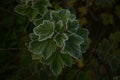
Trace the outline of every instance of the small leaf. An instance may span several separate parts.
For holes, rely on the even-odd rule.
[[[65,66],[67,66],[71,67],[73,63],[73,61],[72,57],[68,54],[62,54],[61,57],[62,55],[62,59],[63,61]]]
[[[54,41],[55,41],[58,47],[63,47],[65,45],[65,41],[68,40],[68,36],[64,33],[60,34],[58,34],[54,37]]]
[[[63,49],[63,52],[65,52],[69,54],[73,57],[77,59],[79,58],[81,54],[82,54],[80,45],[84,42],[84,39],[81,37],[75,34],[71,34],[73,35],[70,35],[68,40],[66,42],[65,40],[65,45]]]
[[[32,42],[33,41],[38,40],[39,37],[34,34],[35,33],[30,33],[29,36]]]
[[[28,4],[26,5],[25,3],[21,3],[15,7],[14,11],[19,14],[23,15],[27,15],[29,13],[30,7],[29,9],[30,5]]]
[[[56,11],[52,11],[51,15],[54,21],[57,22],[60,20],[62,20],[64,25],[65,23],[66,25],[66,23],[70,16],[70,12],[71,11],[67,10],[61,9],[63,10]]]
[[[70,18],[71,20],[75,20],[76,18],[77,17],[73,14],[70,14]]]
[[[38,25],[42,24],[43,20],[42,18],[38,19],[35,19],[33,22],[33,24],[36,26],[40,26]]]
[[[55,29],[58,33],[59,32],[63,29],[63,24],[62,20],[61,20],[57,22],[56,25]]]
[[[36,17],[38,13],[38,10],[36,9],[31,9],[28,15],[27,15],[30,21],[33,21]]]
[[[49,0],[38,0],[40,1],[35,1],[32,3],[32,7],[33,9],[37,9],[41,15],[47,12],[47,7],[52,5],[49,3]]]
[[[54,30],[55,26],[54,23],[47,20],[45,20],[44,19],[43,24],[41,24],[33,29],[34,34],[39,36],[39,41],[42,41],[52,37],[53,33],[54,35]]]
[[[79,24],[77,20],[68,20],[67,25],[66,27],[69,32],[74,33],[76,32],[79,27]]]

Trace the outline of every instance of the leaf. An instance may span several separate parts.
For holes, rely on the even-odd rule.
[[[55,29],[58,33],[62,31],[63,27],[63,23],[61,19],[60,21],[57,22],[56,25]]]
[[[76,34],[84,38],[84,43],[81,44],[81,49],[83,53],[85,52],[87,47],[89,43],[88,44],[88,39],[89,31],[87,29],[83,28],[80,28],[78,29]]]
[[[70,20],[75,20],[76,18],[76,16],[74,14],[70,14]]]
[[[50,68],[55,76],[59,75],[62,70],[62,69],[64,65],[63,60],[62,60],[60,51],[57,51],[53,53],[53,54],[48,60],[50,64]]]
[[[70,12],[71,11],[67,10],[61,9],[63,10],[56,11],[52,11],[51,15],[54,21],[57,22],[60,20],[62,20],[64,25],[65,23],[66,25],[66,23],[70,16]]]
[[[73,59],[72,58],[69,54],[62,54],[61,56],[65,66],[67,66],[71,67],[73,63]]]
[[[38,19],[33,20],[33,24],[36,26],[40,26],[38,25],[42,24],[43,20],[42,18]]]
[[[35,41],[38,40],[39,37],[34,34],[35,33],[30,33],[29,36],[31,40],[31,41]]]
[[[60,34],[56,34],[55,38],[54,36],[54,41],[55,41],[58,47],[63,47],[65,45],[65,41],[68,40],[68,36],[64,33]]]
[[[30,4],[20,3],[21,4],[17,5],[15,9],[14,9],[16,13],[23,15],[25,15],[30,19],[28,20],[33,21],[33,19],[37,16],[38,12],[38,10],[37,9],[33,9],[29,6],[32,6]]]
[[[68,20],[67,25],[66,27],[69,32],[74,33],[76,32],[79,27],[79,24],[77,20]]]
[[[37,54],[32,54],[32,60],[41,60],[42,59],[41,55]]]
[[[53,51],[54,53],[56,49],[56,45],[54,41],[52,40],[50,40],[46,46],[46,47],[42,53],[42,56],[47,59],[48,58],[52,55]]]
[[[32,21],[35,19],[38,13],[38,10],[36,9],[31,9],[27,16],[28,16],[29,20]]]
[[[88,29],[83,28],[79,28],[77,31],[77,33],[78,35],[83,37],[84,38],[88,38],[89,33]]]
[[[48,20],[52,20],[51,12],[52,13],[51,11],[47,11],[46,13],[42,15],[42,19]]]
[[[64,66],[68,66],[71,67],[73,62],[72,57],[68,54],[61,54],[61,51],[60,50],[56,50],[56,52],[54,52],[52,56],[49,58],[47,63],[50,64],[50,68],[55,76],[59,75],[62,70],[62,69]]]
[[[47,40],[43,41],[39,42],[41,41],[31,41],[29,44],[29,51],[35,54],[43,55],[41,56],[46,59],[50,57],[51,56],[54,51],[55,53],[56,48],[55,43],[53,40]]]
[[[65,40],[65,45],[62,51],[67,53],[71,55],[73,57],[77,59],[79,58],[81,54],[82,54],[80,45],[84,42],[84,39],[81,37],[75,34],[71,34],[69,37],[69,38],[66,42]]]
[[[39,15],[40,13],[41,15],[47,12],[47,7],[52,5],[49,3],[49,0],[38,0],[40,1],[35,1],[32,3],[32,7],[33,9],[37,9],[39,11]]]
[[[27,15],[29,13],[30,7],[29,9],[30,5],[28,4],[26,5],[25,3],[21,3],[15,7],[14,11],[19,14],[23,15]]]
[[[55,27],[54,23],[47,20],[44,20],[43,23],[33,29],[34,34],[39,36],[39,41],[43,41],[49,38],[51,38],[54,33],[54,29]]]

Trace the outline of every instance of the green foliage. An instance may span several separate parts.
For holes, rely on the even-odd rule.
[[[51,6],[49,2],[49,0],[42,0],[38,1],[28,0],[21,0],[20,4],[17,5],[15,9],[15,13],[16,11],[19,15],[20,14],[24,16],[27,16],[31,22],[32,21],[36,18],[37,15],[44,15],[42,14],[46,13],[47,9],[47,7]]]
[[[70,13],[69,10],[67,10],[61,9],[63,10],[55,11],[49,11],[44,15],[43,15],[41,19],[36,19],[35,18],[34,23],[36,26],[33,30],[32,36],[30,36],[31,40],[29,43],[28,48],[29,46],[29,51],[33,53],[34,54],[38,54],[43,57],[43,61],[49,60],[48,58],[50,57],[51,60],[50,65],[51,69],[55,75],[57,75],[61,72],[64,65],[64,63],[67,64],[63,61],[66,59],[61,60],[63,59],[60,58],[61,54],[65,55],[69,54],[71,58],[73,58],[72,57],[77,59],[80,58],[80,54],[81,56],[83,52],[81,50],[81,44],[85,43],[84,42],[84,38],[82,38],[81,34],[78,35],[76,34],[77,30],[79,27],[78,21],[73,18],[72,17],[73,14]],[[86,35],[85,38],[88,38],[88,31],[80,28],[83,32],[82,35]],[[61,49],[60,50],[60,52],[57,51],[57,48]],[[69,60],[69,57],[66,56],[65,58]],[[56,69],[54,69],[54,67],[55,65]],[[54,55],[55,57],[55,58],[53,57]],[[58,54],[60,55],[55,55]]]
[[[120,0],[1,0],[0,3],[0,43],[0,80],[119,80],[120,74],[120,45],[119,47],[120,41],[120,16],[119,18],[120,12]],[[89,31],[90,32],[89,39],[88,37]]]

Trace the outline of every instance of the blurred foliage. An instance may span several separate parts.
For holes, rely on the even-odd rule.
[[[84,53],[81,59],[76,61],[72,67],[68,67],[64,69],[60,75],[56,78],[50,71],[49,68],[37,62],[36,59],[35,55],[31,55],[27,50],[24,44],[24,43],[28,41],[28,34],[32,31],[33,27],[32,23],[28,21],[28,17],[19,15],[14,12],[14,10],[15,6],[20,2],[17,0],[0,0],[0,52],[0,80],[120,80],[120,23],[120,1],[118,0],[50,0],[55,10],[60,10],[58,9],[65,8],[70,9],[70,10],[73,14],[77,15],[77,19],[78,19],[81,26],[82,27],[86,27],[90,31],[90,35],[89,38],[90,44],[86,53]]]

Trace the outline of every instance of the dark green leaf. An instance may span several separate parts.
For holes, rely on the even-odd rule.
[[[63,52],[65,52],[69,54],[73,57],[78,59],[80,56],[81,54],[82,56],[81,47],[80,45],[84,42],[84,39],[81,37],[75,34],[71,34],[69,37],[69,38],[66,42],[65,40],[65,45],[63,49]]]
[[[54,30],[55,26],[54,23],[47,20],[44,20],[43,23],[33,29],[34,34],[39,36],[39,41],[42,41],[52,37],[53,33],[54,35]]]

